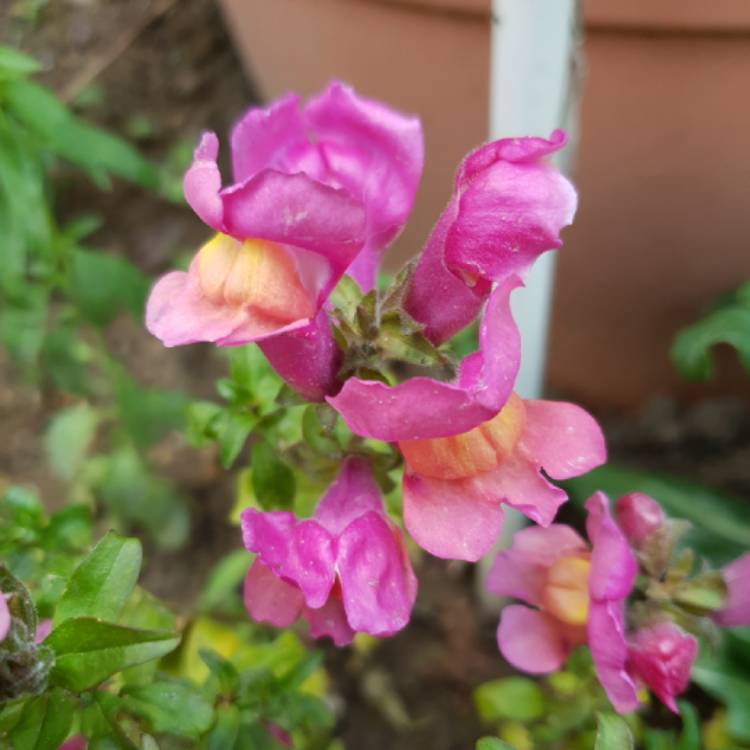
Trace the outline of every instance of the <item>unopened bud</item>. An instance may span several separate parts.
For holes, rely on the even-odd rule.
[[[636,547],[640,547],[648,536],[661,527],[665,520],[664,512],[657,502],[647,495],[635,492],[625,495],[617,500],[615,507],[616,518],[620,528],[630,543]]]

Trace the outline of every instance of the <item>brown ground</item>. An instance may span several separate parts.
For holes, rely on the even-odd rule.
[[[16,44],[40,58],[46,66],[41,78],[69,102],[92,101],[83,111],[93,121],[130,136],[145,153],[157,160],[174,159],[176,146],[189,151],[202,128],[226,134],[230,124],[253,99],[252,88],[244,78],[213,0],[7,0],[0,5],[0,29],[4,42]],[[412,624],[404,633],[381,644],[368,658],[327,647],[327,660],[341,704],[340,732],[348,750],[469,750],[481,732],[471,706],[471,687],[500,674],[502,667],[495,648],[493,616],[480,616],[469,568],[429,560],[420,565],[420,595]],[[641,465],[680,471],[731,490],[750,491],[750,410],[746,404],[699,405],[685,414],[665,401],[636,418],[614,418],[606,422],[614,456],[628,456]],[[66,182],[60,210],[69,215],[91,210],[105,217],[105,228],[93,239],[98,246],[130,256],[146,273],[154,276],[168,267],[175,254],[191,251],[207,232],[187,208],[171,205],[119,182],[110,193],[101,193],[85,181]],[[168,576],[149,574],[147,582],[155,592],[183,603],[194,595],[211,562],[238,542],[235,532],[224,524],[231,488],[210,454],[197,455],[176,441],[165,449],[163,464],[192,499],[200,532],[189,549],[189,565],[183,553],[160,558],[159,569],[169,571]],[[31,389],[18,386],[10,377],[9,367],[0,358],[0,420],[5,438],[0,444],[0,479],[38,484],[44,496],[53,500],[64,491],[45,469],[40,439],[51,408]],[[143,384],[175,387],[208,397],[219,365],[200,346],[167,351],[133,324],[118,320],[109,337],[117,354],[128,361]]]

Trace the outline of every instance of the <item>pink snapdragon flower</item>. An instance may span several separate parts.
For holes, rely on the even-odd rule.
[[[658,623],[638,630],[630,640],[628,656],[629,671],[638,679],[643,681],[672,712],[679,713],[675,698],[686,690],[689,683],[692,667],[698,652],[698,642],[696,638],[686,633],[673,623],[668,621]]]
[[[378,256],[399,232],[411,208],[422,168],[423,148],[421,128],[417,118],[404,116],[376,102],[359,97],[349,88],[335,82],[300,110],[298,97],[289,94],[265,109],[251,109],[232,132],[232,158],[235,184],[223,189],[217,164],[218,140],[214,133],[204,134],[195,152],[194,162],[184,177],[185,198],[202,220],[219,233],[198,252],[187,273],[170,272],[156,284],[147,303],[147,328],[168,347],[205,340],[220,345],[238,345],[313,326],[318,312],[343,273],[349,269],[363,286],[371,285]],[[328,373],[330,352],[322,351],[319,367]],[[300,340],[295,337],[289,345],[293,353]],[[318,320],[317,330],[326,327]]]
[[[639,548],[652,533],[662,527],[665,521],[665,515],[661,507],[654,499],[643,493],[635,492],[625,495],[618,499],[615,505],[615,513],[618,525],[633,547]]]
[[[722,571],[727,588],[727,598],[722,609],[713,618],[716,623],[724,627],[739,627],[750,626],[750,553],[747,553],[725,567]]]
[[[504,407],[491,419],[461,434],[445,437],[400,441],[398,445],[404,457],[403,508],[405,525],[416,542],[430,553],[443,558],[475,561],[488,552],[500,532],[503,520],[503,503],[516,508],[541,525],[548,526],[567,497],[565,492],[548,481],[541,471],[556,479],[565,479],[582,474],[606,461],[606,442],[596,421],[584,409],[569,403],[522,399],[512,393]]]
[[[10,630],[12,622],[11,619],[11,615],[8,607],[6,598],[4,593],[0,592],[0,642],[2,642],[7,636]]]
[[[509,398],[520,362],[520,339],[509,309],[509,295],[522,283],[521,278],[543,251],[561,246],[560,231],[573,220],[577,198],[572,185],[544,159],[565,145],[565,133],[556,130],[548,140],[540,138],[505,139],[486,144],[468,155],[459,167],[453,197],[437,222],[417,262],[405,299],[405,310],[424,327],[426,336],[438,345],[469,324],[487,304],[480,330],[480,350],[463,359],[455,382],[440,382],[428,377],[415,377],[393,387],[378,381],[350,377],[338,394],[327,399],[356,434],[387,441],[407,440],[451,435],[466,431],[494,417]]]
[[[571,528],[561,525],[523,529],[515,535],[511,548],[498,554],[487,580],[487,590],[496,594],[520,599],[530,605],[510,605],[503,609],[497,633],[499,650],[509,662],[521,670],[536,674],[548,673],[559,669],[574,646],[588,643],[599,680],[615,708],[622,713],[634,710],[639,704],[634,680],[627,668],[628,654],[625,626],[625,602],[632,589],[637,569],[636,561],[622,533],[610,515],[607,497],[596,492],[585,504],[588,511],[587,529],[591,547]]]
[[[357,631],[379,636],[392,635],[408,623],[416,596],[417,584],[399,529],[387,518],[377,485],[366,462],[360,459],[346,459],[338,477],[323,497],[312,519],[299,520],[287,512],[260,512],[249,508],[241,514],[245,547],[257,555],[246,577],[244,595],[246,608],[253,619],[280,627],[287,627],[300,616],[308,620],[312,637],[330,636],[337,645],[349,644]]]

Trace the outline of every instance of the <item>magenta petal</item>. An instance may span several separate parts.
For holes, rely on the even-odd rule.
[[[491,493],[542,526],[547,526],[552,523],[560,506],[567,500],[567,494],[561,489],[553,485],[544,478],[536,467],[524,458],[514,455],[505,460],[496,468],[477,477],[475,481],[479,482],[486,488],[487,494]]]
[[[63,744],[59,746],[58,750],[86,750],[87,746],[87,739],[81,735],[77,735],[66,740]]]
[[[687,690],[693,664],[697,655],[698,647],[697,639],[683,631],[672,622],[662,622],[639,630],[632,639],[629,652],[631,669],[645,682],[668,708],[675,713],[679,713],[675,698]]]
[[[333,540],[330,534],[315,521],[309,520],[298,522],[292,514],[284,512],[260,512],[250,508],[243,512],[241,518],[244,543],[247,549],[258,554],[260,560],[279,576],[296,584],[304,594],[306,603],[312,607],[320,607],[326,601],[335,582],[335,557]]]
[[[503,520],[503,511],[498,497],[492,493],[488,494],[484,488],[473,480],[438,480],[407,473],[403,477],[403,509],[405,526],[418,545],[437,557],[475,562],[488,552],[499,535]]]
[[[328,487],[315,512],[315,520],[335,537],[339,535],[354,521],[372,510],[384,517],[383,503],[380,492],[368,464],[365,460],[351,457],[346,459],[335,481]]]
[[[202,137],[194,153],[194,159],[183,180],[183,186],[185,197],[188,203],[195,212],[205,223],[218,231],[223,231],[224,221],[224,208],[220,194],[221,186],[221,175],[216,162],[218,154],[219,144],[217,136],[211,132],[205,132]]]
[[[336,376],[341,363],[341,353],[333,336],[329,320],[325,311],[321,310],[313,322],[302,328],[289,332],[269,337],[258,342],[264,354],[279,375],[296,391],[305,399],[311,401],[323,401],[325,396],[335,391],[337,384]]]
[[[444,436],[465,432],[495,416],[510,395],[520,360],[520,341],[517,328],[510,313],[509,298],[511,291],[521,283],[514,278],[494,291],[488,303],[480,330],[480,352],[464,359],[459,384],[444,383],[425,377],[414,377],[399,385],[391,387],[377,381],[366,381],[355,378],[348,379],[338,395],[326,399],[343,417],[350,429],[357,434],[390,442]]]
[[[497,632],[497,640],[499,649],[504,658],[512,665],[522,671],[533,674],[544,674],[558,670],[563,664],[569,653],[569,648],[559,623],[551,617],[542,612],[520,605],[509,605],[502,610],[500,621]]]
[[[585,506],[588,512],[587,525],[587,533],[592,545],[591,570],[589,580],[590,596],[595,600],[616,600],[626,598],[632,589],[638,567],[634,556],[623,534],[610,515],[608,498],[602,492],[596,492],[586,501]]]
[[[714,620],[719,624],[725,627],[733,627],[750,626],[750,553],[746,553],[723,569],[723,575],[728,588],[727,600],[722,610],[714,616]]]
[[[5,596],[1,591],[0,593],[0,642],[4,640],[7,636],[11,626],[11,617]]]
[[[370,511],[349,525],[339,539],[338,556],[338,568],[344,605],[349,624],[356,631],[378,636],[392,635],[408,624],[416,596],[417,582],[400,536],[379,513]]]
[[[562,244],[559,236],[561,229],[572,222],[577,203],[576,193],[569,181],[552,166],[540,159],[565,145],[565,134],[556,130],[549,140],[538,138],[503,139],[481,147],[467,157],[459,169],[456,188],[459,204],[456,218],[446,236],[445,257],[447,267],[488,279],[500,280],[512,274],[523,274],[543,251],[558,247]]]
[[[304,605],[304,596],[297,586],[290,584],[279,577],[267,566],[262,563],[260,559],[256,559],[248,571],[244,583],[244,604],[251,618],[256,621],[268,623],[276,627],[286,627],[292,624],[299,616]]]
[[[153,286],[147,303],[145,320],[147,329],[167,347],[177,346],[202,341],[216,342],[229,336],[248,318],[244,309],[213,304],[201,294],[198,282],[192,274],[178,271],[166,274]]]
[[[300,108],[298,96],[290,93],[276,101],[266,108],[251,108],[235,125],[231,134],[231,144],[233,175],[236,182],[244,182],[265,168],[274,168],[289,172],[306,171],[299,168],[299,164],[289,163],[288,155],[302,145],[309,145],[307,130]]]
[[[591,652],[597,676],[614,708],[620,713],[626,713],[636,710],[639,704],[636,687],[626,668],[628,648],[625,638],[624,613],[624,602],[603,602],[591,601],[587,626],[588,642]]]
[[[354,638],[355,634],[348,622],[342,601],[338,596],[332,595],[322,607],[315,609],[306,607],[303,612],[303,617],[308,621],[311,637],[318,638],[327,636],[331,638],[336,646],[348,645]]]
[[[575,530],[565,524],[553,524],[547,527],[531,526],[515,533],[511,549],[501,551],[496,558],[486,580],[486,590],[497,595],[520,599],[530,604],[540,604],[543,588],[546,582],[548,568],[560,558],[588,552],[588,546]]]
[[[565,479],[580,475],[606,462],[606,444],[601,429],[595,419],[579,406],[570,403],[538,400],[524,400],[526,420],[518,449],[536,464],[542,466],[547,474],[556,479]]]

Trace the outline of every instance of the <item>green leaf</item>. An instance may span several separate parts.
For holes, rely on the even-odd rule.
[[[599,712],[597,715],[597,723],[598,727],[595,745],[595,750],[633,750],[634,746],[633,736],[627,723],[622,717],[612,713],[603,713]]]
[[[213,707],[196,688],[181,682],[154,682],[147,685],[126,688],[121,694],[123,698],[123,704],[127,710],[145,721],[149,729],[156,733],[164,733],[177,736],[197,738],[211,727],[214,719]]]
[[[200,595],[198,606],[201,611],[209,612],[225,606],[238,589],[244,578],[252,559],[249,553],[243,548],[232,552],[225,556],[211,571]]]
[[[671,351],[672,362],[686,379],[699,381],[709,379],[713,372],[711,357],[711,348],[717,344],[724,343],[734,346],[745,370],[750,374],[750,281],[724,303],[698,322],[682,331],[676,336]]]
[[[481,719],[485,722],[489,723],[501,720],[514,720],[522,722],[530,722],[543,716],[546,710],[544,694],[539,685],[531,679],[520,677],[509,677],[488,682],[481,685],[474,690],[474,701]]]
[[[702,743],[700,721],[696,710],[691,704],[686,701],[680,701],[678,704],[682,721],[682,732],[674,750],[702,750]]]
[[[45,642],[56,652],[56,662],[50,678],[56,684],[77,692],[91,689],[113,675],[129,667],[159,658],[173,650],[179,643],[179,636],[170,632],[133,629],[88,618],[77,618],[67,620],[53,630]]]
[[[479,740],[476,745],[476,750],[515,750],[512,746],[497,738],[486,737]]]
[[[99,252],[78,249],[74,252],[71,269],[70,292],[82,315],[88,320],[96,325],[103,326],[109,323],[123,310],[127,310],[137,321],[141,321],[150,282],[139,270],[123,257]]]
[[[294,499],[296,485],[294,475],[287,465],[280,460],[273,449],[267,442],[260,440],[252,446],[251,463],[252,468],[251,479],[254,493],[259,502],[266,508],[289,507]]]
[[[11,732],[14,750],[56,750],[66,738],[71,727],[77,700],[61,689],[54,689],[26,702],[19,721]]]
[[[670,516],[689,520],[695,527],[685,536],[691,547],[715,564],[723,564],[737,557],[747,550],[747,541],[750,537],[750,506],[747,502],[689,481],[662,474],[645,472],[608,464],[585,475],[559,483],[569,492],[573,502],[582,503],[597,490],[602,490],[613,499],[630,492],[639,491],[655,498]]]
[[[106,185],[107,174],[112,173],[147,188],[156,189],[159,184],[159,173],[155,167],[124,141],[99,129],[89,125],[72,115],[56,97],[40,85],[24,80],[8,81],[4,89],[5,102],[9,110],[54,153],[86,170],[101,185]]]
[[[136,539],[126,539],[111,531],[109,531],[75,570],[56,609],[54,620],[55,627],[69,619],[79,617],[92,617],[108,621],[116,620],[133,589],[138,577],[142,561],[142,552],[140,542]]]
[[[217,716],[216,723],[207,739],[207,750],[234,750],[237,741],[240,729],[240,713],[238,708],[234,705],[220,705],[216,710]]]
[[[45,447],[48,460],[56,474],[69,482],[75,476],[81,467],[94,438],[99,421],[99,413],[87,404],[79,404],[61,410],[55,413],[45,435]]]
[[[15,49],[4,45],[0,45],[0,78],[8,76],[8,74],[21,75],[25,75],[35,73],[41,69],[41,65],[33,58]]]
[[[257,423],[257,418],[250,414],[227,409],[223,411],[215,424],[215,428],[218,434],[219,450],[219,456],[222,466],[227,469],[231,467],[244,446],[248,437]]]

